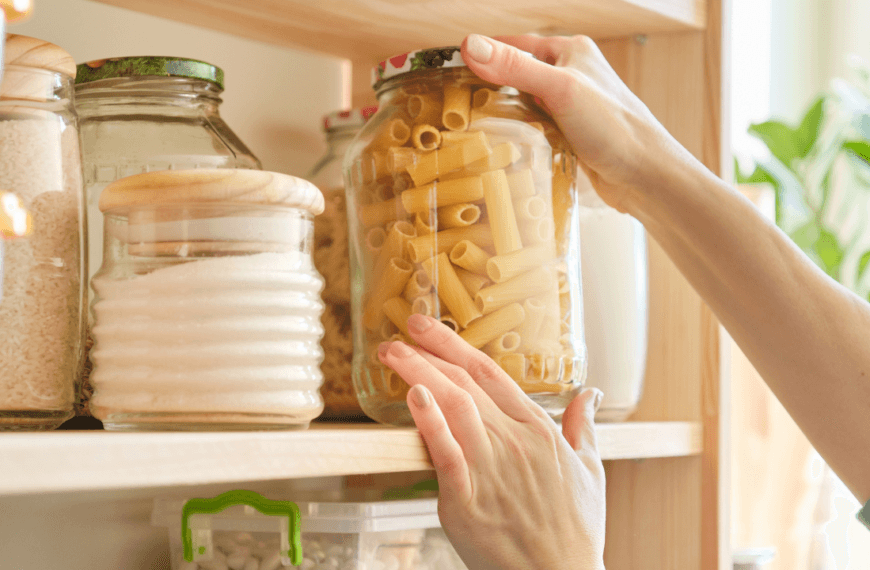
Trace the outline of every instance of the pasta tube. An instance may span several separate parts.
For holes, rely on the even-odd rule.
[[[411,309],[413,314],[422,314],[428,316],[435,316],[438,308],[435,293],[430,293],[417,298],[412,302]]]
[[[507,179],[511,194],[515,201],[525,198],[530,198],[536,194],[534,180],[531,168],[527,168],[507,174]]]
[[[543,301],[539,298],[532,298],[524,300],[523,305],[526,314],[526,318],[517,330],[522,340],[521,341],[523,347],[528,348],[533,347],[540,333],[541,326],[546,313],[546,307]]]
[[[525,221],[521,224],[520,229],[521,234],[524,241],[529,244],[537,244],[554,241],[555,231],[553,220],[548,217],[540,218],[542,219]]]
[[[478,319],[459,334],[465,340],[472,346],[479,349],[489,342],[499,337],[520,325],[526,316],[520,303],[512,303]]]
[[[364,324],[368,330],[377,330],[381,323],[381,318],[383,314],[383,305],[386,300],[399,295],[403,290],[412,272],[413,266],[407,261],[396,256],[390,260],[385,269],[377,278],[376,282],[370,291],[370,295],[364,309],[363,320]]]
[[[476,205],[472,204],[463,203],[443,207],[438,209],[437,213],[438,219],[438,226],[447,229],[452,228],[469,226],[479,221],[481,214],[480,208]]]
[[[393,323],[387,320],[383,320],[379,325],[378,336],[382,339],[388,339],[396,333],[396,328]]]
[[[537,195],[515,201],[515,209],[518,219],[531,221],[541,219],[546,215],[548,210],[546,202],[541,197]]]
[[[414,226],[418,236],[427,235],[436,232],[436,225],[434,220],[430,221],[428,215],[417,213],[414,218]]]
[[[475,299],[477,305],[484,315],[491,313],[505,306],[551,290],[555,291],[556,281],[551,268],[542,267],[519,275],[509,280],[483,288],[476,294]],[[558,297],[555,302],[558,307]]]
[[[520,335],[514,331],[510,331],[496,338],[485,345],[483,349],[487,354],[494,358],[498,355],[505,353],[514,352],[519,348],[521,340]]]
[[[471,272],[483,275],[487,274],[487,266],[490,256],[475,244],[467,240],[463,240],[451,249],[449,257],[452,263]]]
[[[416,124],[426,124],[438,127],[442,125],[442,102],[441,97],[430,93],[424,93],[422,94],[412,95],[407,102],[406,108],[409,115]]]
[[[503,169],[508,167],[521,158],[521,153],[513,143],[502,143],[494,147],[491,155],[468,165],[462,169],[440,177],[441,181],[473,175],[478,175],[488,171]]]
[[[505,255],[491,257],[486,261],[485,272],[490,279],[496,283],[501,283],[549,262],[556,258],[555,244],[551,242],[521,249]]]
[[[411,140],[415,148],[423,150],[435,150],[441,145],[441,134],[439,130],[430,124],[419,124],[412,129]]]
[[[398,257],[404,257],[407,242],[416,236],[416,231],[412,225],[405,221],[399,221],[393,225],[387,234],[386,239],[374,268],[374,275],[378,276],[384,271],[391,259]]]
[[[447,181],[431,183],[404,191],[401,195],[402,204],[407,213],[424,213],[433,208],[439,208],[451,205],[476,201],[484,199],[484,184],[481,177],[474,176]]]
[[[524,354],[520,353],[506,353],[500,355],[495,359],[497,363],[516,383],[523,383],[526,379],[526,359]]]
[[[504,96],[496,91],[488,88],[479,88],[473,93],[472,102],[472,108],[479,109],[494,106],[500,100],[504,99]]]
[[[468,240],[483,248],[492,246],[493,238],[489,227],[484,224],[476,224],[469,227],[448,229],[433,234],[415,237],[408,242],[408,250],[410,258],[414,263],[420,263],[424,260],[441,253],[450,251],[459,241]]]
[[[388,149],[386,156],[386,165],[393,174],[407,169],[409,165],[413,165],[422,152],[416,149],[405,147],[392,147]]]
[[[393,297],[385,302],[383,306],[383,311],[387,318],[404,334],[408,335],[407,321],[412,313],[411,305],[401,297]]]
[[[430,293],[432,286],[431,280],[429,279],[428,275],[424,270],[420,269],[421,270],[414,271],[407,283],[403,292],[403,296],[408,303],[413,303],[416,298]]]
[[[478,131],[473,132],[451,131],[442,131],[442,146],[447,147],[466,142],[479,137]]]
[[[454,131],[463,131],[467,130],[470,118],[471,96],[470,84],[455,84],[451,83],[444,86],[444,101],[442,113],[442,122],[445,128]]]
[[[490,283],[490,280],[486,277],[482,275],[472,273],[464,269],[458,267],[454,269],[463,285],[472,297],[475,297],[478,292],[484,287]]]
[[[477,132],[466,140],[453,145],[419,155],[415,163],[406,167],[407,171],[416,186],[420,186],[430,183],[441,176],[488,156],[492,150],[483,132]]]
[[[404,218],[408,213],[403,209],[401,198],[397,197],[386,201],[363,205],[358,208],[358,217],[363,226],[369,227],[374,226],[381,226],[392,220]]]
[[[366,248],[371,255],[375,255],[381,251],[386,238],[385,230],[379,227],[374,227],[369,230],[366,235]]]
[[[460,330],[460,327],[456,320],[449,315],[442,315],[439,319],[439,321],[447,326],[456,333]]]
[[[481,175],[485,202],[492,232],[495,249],[498,255],[504,255],[522,248],[522,242],[511,198],[506,176],[504,170],[499,170],[492,172],[487,172]]]
[[[441,253],[436,257],[430,258],[422,263],[423,268],[436,286],[438,296],[461,327],[467,328],[472,321],[480,318],[482,314],[460,281],[446,253]]]
[[[390,147],[404,145],[409,139],[411,135],[411,129],[407,123],[401,118],[394,118],[387,121],[386,125],[381,128],[378,133],[369,145],[369,149],[374,150],[385,150]]]

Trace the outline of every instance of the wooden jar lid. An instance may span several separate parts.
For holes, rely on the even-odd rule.
[[[63,74],[74,79],[76,75],[76,65],[71,55],[57,45],[35,38],[14,34],[7,34],[4,59],[6,66],[15,65],[46,70]]]
[[[274,205],[304,209],[315,215],[322,213],[324,209],[324,199],[317,187],[305,180],[284,174],[262,171],[235,169],[198,169],[194,170],[171,170],[146,173],[123,178],[108,185],[101,194],[99,207],[102,212],[125,213],[132,208],[150,206],[224,204],[247,205]]]

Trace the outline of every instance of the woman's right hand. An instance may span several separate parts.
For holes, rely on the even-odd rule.
[[[660,169],[672,164],[674,160],[693,161],[692,157],[662,126],[643,103],[631,92],[608,63],[595,43],[587,37],[500,36],[497,40],[478,35],[469,35],[462,44],[463,60],[476,75],[495,84],[511,86],[538,97],[550,111],[574,150],[597,192],[607,204],[623,212],[633,213],[633,201],[643,197],[641,187],[662,176]],[[523,54],[520,50],[532,53],[535,59]]]

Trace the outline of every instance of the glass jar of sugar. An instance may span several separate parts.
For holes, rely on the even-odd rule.
[[[0,429],[53,429],[72,416],[75,383],[80,375],[83,340],[83,218],[81,165],[77,121],[72,102],[76,66],[70,55],[57,46],[34,38],[11,34],[6,37],[4,74],[0,90],[0,190],[14,193],[21,201],[11,206],[28,211],[32,217],[32,230],[27,238],[5,242],[4,274],[0,312]]]
[[[319,393],[323,304],[319,295],[323,282],[312,262],[313,216],[324,211],[323,195],[309,182],[282,174],[249,170],[204,169],[146,173],[118,180],[104,189],[99,206],[105,217],[103,265],[93,279],[93,359],[91,412],[110,430],[247,430],[304,428],[322,412],[323,402]]]

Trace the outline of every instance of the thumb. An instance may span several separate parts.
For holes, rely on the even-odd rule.
[[[561,68],[550,65],[536,59],[530,54],[505,43],[477,34],[471,34],[462,42],[461,51],[464,62],[479,77],[492,83],[510,86],[540,98],[554,115],[571,106],[577,87],[576,77]]]
[[[596,388],[588,388],[573,399],[564,413],[562,420],[562,427],[563,435],[574,450],[589,449],[597,451],[597,440],[594,422],[594,416],[598,409],[603,398],[603,392]]]

